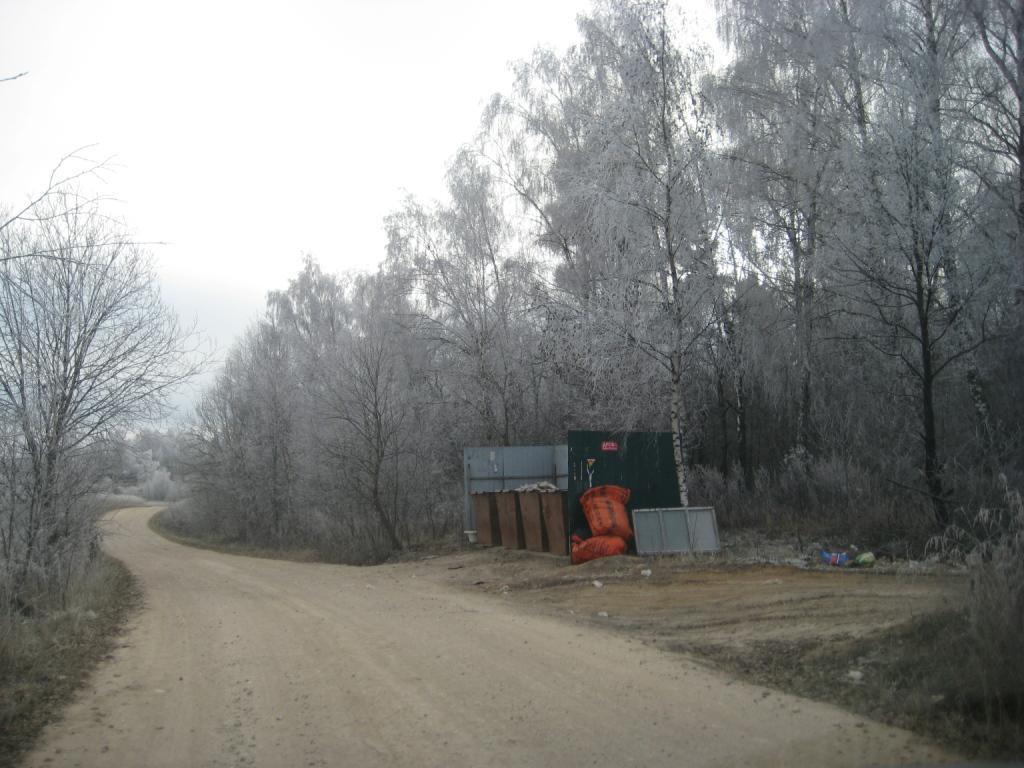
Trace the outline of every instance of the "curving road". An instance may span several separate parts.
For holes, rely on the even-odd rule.
[[[835,708],[736,682],[683,656],[665,654],[618,636],[523,612],[498,599],[445,587],[417,564],[364,568],[294,563],[227,555],[175,545],[149,530],[146,523],[154,508],[121,510],[111,516],[106,547],[138,575],[147,600],[113,657],[102,665],[59,723],[50,727],[26,761],[27,766],[417,766],[851,766],[942,761],[949,756],[906,732],[871,723]]]

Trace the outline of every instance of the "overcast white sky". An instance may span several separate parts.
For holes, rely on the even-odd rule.
[[[91,157],[114,156],[117,167],[104,191],[118,197],[120,212],[141,240],[167,243],[156,247],[163,292],[185,320],[195,319],[222,350],[261,312],[266,291],[284,286],[300,267],[302,253],[312,253],[328,271],[372,269],[384,255],[383,217],[397,207],[406,191],[425,199],[442,195],[444,168],[460,144],[472,137],[487,98],[510,85],[509,61],[526,58],[536,46],[564,47],[576,40],[575,16],[591,7],[588,0],[333,0],[0,0],[0,76],[29,71],[25,78],[0,85],[0,203],[15,204],[43,186],[55,161],[77,147],[94,144]]]

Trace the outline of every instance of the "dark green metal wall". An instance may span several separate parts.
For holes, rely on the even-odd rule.
[[[678,507],[680,502],[675,469],[671,433],[569,431],[568,436],[568,495],[570,532],[587,528],[578,497],[592,485],[613,484],[629,488],[631,492],[629,508],[660,507]],[[587,471],[588,459],[592,459],[592,481]]]

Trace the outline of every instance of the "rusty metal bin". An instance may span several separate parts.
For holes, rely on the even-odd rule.
[[[478,543],[484,547],[500,546],[502,542],[495,497],[495,493],[475,493],[471,495],[474,508]]]
[[[541,493],[537,491],[521,491],[517,493],[523,528],[526,549],[535,552],[547,552],[547,537],[542,512]]]
[[[522,518],[520,513],[517,495],[515,492],[497,492],[495,496],[499,522],[502,545],[508,549],[525,549],[525,541]]]
[[[547,541],[548,551],[556,554],[569,555],[568,514],[565,492],[546,492],[539,493]]]

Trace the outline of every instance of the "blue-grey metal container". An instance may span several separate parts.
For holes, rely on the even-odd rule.
[[[475,530],[476,524],[470,497],[471,493],[514,490],[524,485],[548,481],[564,491],[568,486],[568,449],[566,445],[551,446],[477,447],[464,448],[464,517],[466,530]]]

